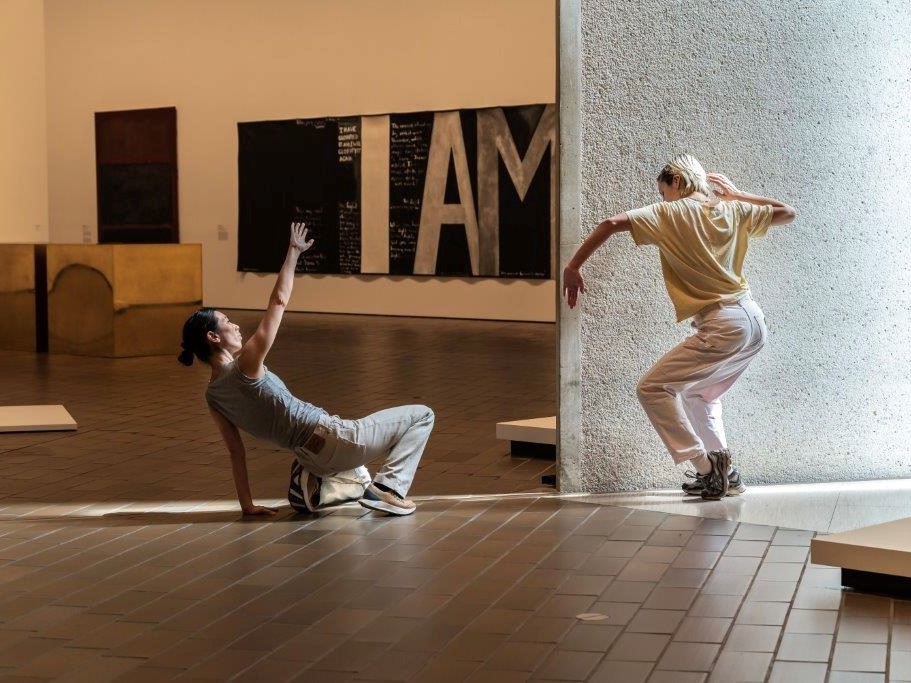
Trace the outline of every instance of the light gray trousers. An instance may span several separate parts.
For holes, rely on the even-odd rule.
[[[728,448],[722,420],[721,396],[734,384],[766,342],[767,330],[762,310],[749,294],[734,303],[722,304],[693,318],[692,325],[697,331],[669,351],[646,373],[637,386],[637,395],[653,426],[677,464],[705,454],[709,451]]]
[[[433,428],[435,416],[431,409],[423,405],[406,405],[380,411],[357,420],[346,420],[336,416],[323,416],[312,437],[305,444],[294,449],[294,453],[305,469],[319,476],[327,476],[351,470],[362,472],[361,468],[369,462],[380,457],[386,458],[373,480],[393,490],[404,497],[410,488],[421,457]]]

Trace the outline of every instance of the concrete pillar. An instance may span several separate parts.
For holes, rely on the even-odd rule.
[[[798,221],[752,243],[745,271],[772,331],[769,343],[725,400],[725,420],[731,447],[747,483],[782,483],[908,476],[911,454],[907,445],[911,424],[911,200],[911,16],[905,3],[876,0],[866,3],[765,1],[757,3],[668,3],[662,0],[630,3],[561,2],[561,256],[564,262],[581,237],[606,216],[658,200],[654,178],[665,161],[683,150],[697,155],[708,169],[726,173],[743,189],[778,197],[798,208]],[[560,467],[562,490],[608,491],[673,486],[681,480],[635,398],[636,381],[659,356],[689,332],[674,322],[655,247],[636,248],[627,234],[612,238],[582,269],[588,287],[579,312],[560,307]]]

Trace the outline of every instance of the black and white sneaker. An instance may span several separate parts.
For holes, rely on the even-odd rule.
[[[319,478],[303,468],[296,458],[292,463],[288,494],[289,505],[298,513],[315,512],[319,505],[320,485]]]
[[[685,495],[700,496],[705,488],[705,483],[709,476],[708,474],[701,475],[693,471],[685,471],[684,476],[694,481],[688,481],[680,485]],[[728,473],[729,483],[727,497],[739,495],[745,492],[746,488],[742,481],[741,475],[737,469],[733,469]]]
[[[730,452],[726,449],[721,450],[711,451],[706,455],[712,468],[705,481],[705,487],[702,492],[701,495],[704,500],[720,500],[726,496],[729,490],[729,474],[731,461]]]

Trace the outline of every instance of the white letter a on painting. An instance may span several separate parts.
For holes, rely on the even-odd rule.
[[[414,274],[431,275],[436,273],[437,258],[441,228],[445,224],[461,224],[465,226],[472,275],[478,275],[478,259],[479,231],[459,111],[435,113],[424,188],[420,225],[415,255]],[[445,194],[451,157],[454,165],[460,204],[445,204]]]

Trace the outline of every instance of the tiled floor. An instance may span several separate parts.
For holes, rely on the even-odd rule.
[[[679,493],[652,494],[644,500],[618,496],[558,497],[539,485],[552,463],[511,459],[493,437],[493,421],[554,413],[553,326],[293,315],[270,364],[293,388],[342,414],[358,414],[395,402],[425,401],[437,410],[438,426],[415,488],[420,508],[413,517],[388,519],[351,504],[316,515],[292,515],[286,505],[274,519],[245,520],[239,516],[224,453],[200,401],[205,372],[181,368],[171,358],[112,360],[9,354],[0,359],[5,379],[0,403],[64,402],[81,423],[76,434],[0,435],[0,679],[14,681],[307,680],[525,681],[529,680],[654,681],[811,681],[911,680],[911,603],[840,591],[837,570],[807,564],[807,547],[813,532],[743,522],[790,504],[800,512],[801,492],[755,490],[740,499],[717,503],[683,502]],[[286,481],[288,455],[250,440],[251,471],[259,500],[280,503]],[[840,500],[857,500],[849,490],[837,490],[832,508],[808,529],[831,529]],[[501,494],[466,498],[452,493]]]

